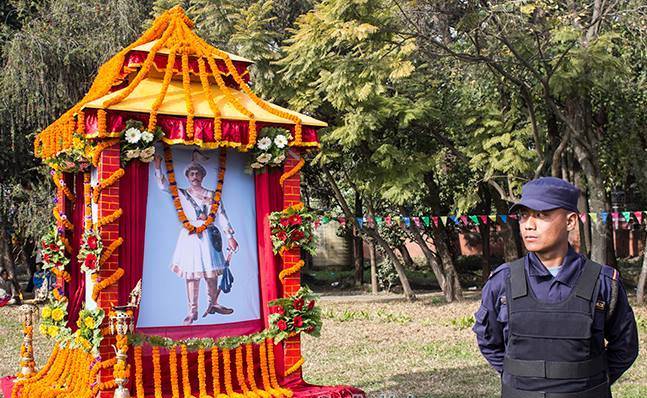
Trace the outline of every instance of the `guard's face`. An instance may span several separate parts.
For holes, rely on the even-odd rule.
[[[196,187],[201,186],[204,177],[202,173],[198,170],[190,170],[188,173],[187,177],[191,185]]]
[[[555,250],[568,244],[568,237],[569,231],[573,230],[577,224],[577,214],[563,209],[557,209],[549,211],[537,211],[526,208],[522,208],[519,213],[520,231],[525,246],[528,251],[543,253]]]

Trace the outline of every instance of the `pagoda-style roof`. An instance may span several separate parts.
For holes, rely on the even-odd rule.
[[[181,129],[172,132],[166,131],[165,141],[175,144],[200,145],[211,147],[231,146],[249,149],[255,144],[258,128],[269,125],[284,127],[292,132],[293,138],[289,145],[307,147],[318,146],[315,129],[326,126],[326,123],[300,113],[283,108],[261,99],[250,88],[247,68],[253,61],[221,50],[208,44],[193,32],[193,23],[179,6],[160,15],[140,38],[125,48],[100,67],[97,76],[85,97],[37,136],[35,143],[35,154],[46,160],[71,147],[73,133],[85,134],[88,138],[109,137],[119,133],[125,117],[129,115],[144,122],[151,131],[157,127],[177,126],[180,117]],[[238,142],[232,140],[232,134],[223,134],[222,128],[237,130]],[[204,133],[204,126],[209,126],[210,132]]]

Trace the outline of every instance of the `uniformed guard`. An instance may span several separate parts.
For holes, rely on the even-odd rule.
[[[474,330],[482,355],[501,374],[503,398],[611,398],[610,386],[632,365],[638,354],[638,337],[635,319],[617,271],[613,268],[595,263],[575,252],[568,242],[568,233],[578,227],[578,208],[579,190],[569,182],[553,177],[535,179],[522,187],[522,199],[510,209],[519,212],[520,233],[528,253],[525,257],[498,267],[491,275],[482,292],[482,303],[475,315]]]

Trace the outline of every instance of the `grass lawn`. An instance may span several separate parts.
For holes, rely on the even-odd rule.
[[[428,296],[414,303],[399,301],[375,301],[368,296],[327,297],[320,302],[324,313],[324,326],[321,338],[303,337],[304,373],[306,381],[317,384],[349,384],[362,388],[372,397],[495,397],[498,393],[498,376],[480,356],[471,329],[471,316],[478,305],[478,296],[472,292],[465,302],[446,305],[440,296]],[[636,363],[613,388],[615,398],[647,398],[647,308],[635,308],[639,323],[641,353]],[[0,308],[0,375],[16,373],[21,336],[15,307]],[[38,335],[35,340],[37,364],[43,365],[52,345]]]

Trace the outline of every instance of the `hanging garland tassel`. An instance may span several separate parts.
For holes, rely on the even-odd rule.
[[[118,180],[124,176],[125,172],[124,168],[119,168],[111,175],[106,179],[100,182],[94,189],[92,193],[92,199],[94,203],[97,203],[100,195],[102,191],[116,183]]]
[[[123,211],[120,207],[119,209],[116,210],[111,214],[100,219],[97,223],[97,228],[100,228],[105,225],[111,223],[115,221],[122,215]]]
[[[92,300],[96,301],[100,292],[109,286],[116,282],[123,276],[125,272],[122,268],[118,268],[110,277],[101,281],[94,286],[92,296]]]
[[[302,366],[305,361],[305,360],[302,356],[295,364],[285,371],[284,376],[288,377],[287,376],[297,371]]]
[[[110,244],[105,250],[101,256],[99,263],[100,267],[101,266],[107,261],[117,248],[118,248],[122,245],[124,241],[122,237],[119,237]]]
[[[201,226],[197,227],[190,223],[182,207],[179,196],[176,179],[173,166],[171,146],[165,145],[164,152],[165,164],[168,176],[169,186],[178,217],[184,228],[190,232],[199,234],[206,230],[214,221],[220,204],[225,175],[227,154],[226,150],[221,150],[219,156],[219,169],[217,185],[213,195],[209,214],[207,218]]]

